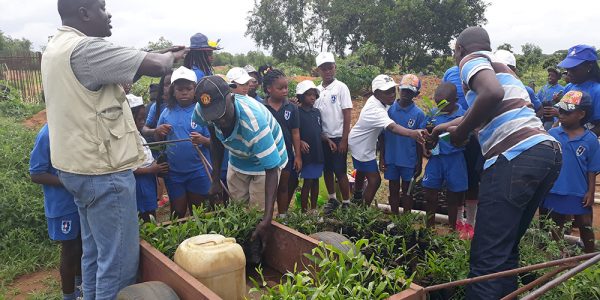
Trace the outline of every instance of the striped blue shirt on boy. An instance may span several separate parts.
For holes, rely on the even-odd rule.
[[[479,131],[479,140],[485,160],[484,169],[488,168],[495,163],[499,155],[503,155],[509,161],[516,157],[533,146],[547,140],[555,140],[546,133],[540,120],[529,106],[531,106],[527,91],[522,83],[506,65],[494,61],[493,53],[486,51],[479,51],[468,55],[459,63],[461,80],[469,89],[466,95],[467,105],[472,106],[478,95],[469,87],[470,80],[481,70],[491,70],[495,72],[497,79],[504,89],[504,97],[502,101],[496,108],[490,120],[485,123]]]
[[[242,95],[234,94],[235,99],[234,105],[236,116],[234,128],[230,136],[225,137],[220,129],[215,126],[215,130],[216,136],[230,152],[230,166],[236,171],[244,174],[253,175],[261,175],[265,174],[265,170],[272,169],[276,167],[283,168],[287,164],[288,158],[282,131],[277,121],[264,105],[246,96]],[[201,116],[197,106],[192,117],[193,121],[199,124],[210,125]]]

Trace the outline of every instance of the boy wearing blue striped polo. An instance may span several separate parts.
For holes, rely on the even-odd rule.
[[[423,151],[422,146],[413,139],[409,137],[397,135],[385,130],[384,137],[384,146],[381,150],[380,155],[380,166],[384,171],[384,178],[389,181],[389,204],[393,213],[398,214],[400,203],[402,203],[403,213],[408,213],[412,210],[413,202],[412,196],[408,193],[409,185],[413,177],[418,177],[422,171],[422,157]],[[408,74],[402,77],[400,85],[400,99],[395,100],[388,111],[389,117],[397,124],[408,129],[421,129],[425,128],[425,113],[418,107],[417,107],[413,100],[419,94],[421,86],[420,80],[416,75]],[[402,189],[402,196],[399,194]]]
[[[450,141],[455,145],[464,145],[472,131],[479,128],[478,135],[485,161],[481,181],[475,232],[471,246],[470,267],[469,278],[517,268],[519,261],[519,241],[527,229],[536,210],[558,176],[563,161],[559,144],[543,130],[542,123],[531,108],[525,87],[508,66],[496,61],[491,51],[489,35],[482,27],[471,27],[464,30],[457,39],[454,51],[454,57],[460,69],[461,80],[468,90],[466,97],[469,108],[464,117],[434,128],[433,137],[444,131],[450,132]],[[467,299],[500,299],[518,288],[518,284],[516,275],[474,283],[467,286]]]
[[[231,93],[230,86],[220,76],[206,76],[197,85],[195,96],[198,100],[192,119],[196,123],[208,126],[211,138],[211,145],[210,149],[213,166],[220,166],[223,159],[224,148],[229,149],[229,167],[227,177],[228,186],[232,201],[248,201],[253,205],[264,205],[264,216],[252,236],[252,240],[259,238],[263,245],[267,240],[268,229],[271,223],[278,184],[281,171],[287,164],[288,158],[282,131],[277,121],[264,105],[247,96]],[[217,197],[222,194],[222,188],[219,182],[220,176],[220,167],[215,167],[212,173],[212,183],[209,194]]]

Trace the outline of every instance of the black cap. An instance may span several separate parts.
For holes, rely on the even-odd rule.
[[[206,121],[213,121],[222,117],[225,113],[226,103],[225,99],[230,92],[230,87],[224,79],[219,76],[213,75],[203,77],[196,87],[196,97],[199,104],[201,117]]]

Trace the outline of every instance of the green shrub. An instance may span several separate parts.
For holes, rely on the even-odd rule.
[[[5,81],[0,81],[0,116],[5,117],[10,117],[15,119],[20,120],[24,119],[38,112],[43,109],[44,105],[42,104],[32,104],[24,103],[21,98],[20,94],[17,89]]]
[[[339,60],[336,65],[337,69],[336,76],[337,79],[345,83],[348,87],[352,96],[358,96],[370,91],[372,80],[381,73],[378,67],[370,65],[362,65],[353,61]]]
[[[15,277],[44,267],[55,266],[58,259],[58,247],[48,239],[44,211],[42,190],[40,186],[31,182],[29,176],[29,157],[37,132],[33,130],[26,129],[12,118],[0,117],[0,168],[0,189],[2,196],[0,203],[0,259],[0,287],[10,283]]]

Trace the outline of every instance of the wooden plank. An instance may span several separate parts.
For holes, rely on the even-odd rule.
[[[305,270],[307,266],[313,264],[303,255],[306,253],[311,253],[313,249],[317,247],[319,242],[314,239],[275,221],[272,221],[272,234],[263,256],[267,265],[279,272],[284,274],[289,271],[293,273],[295,266],[297,271]]]
[[[184,270],[167,257],[142,239],[140,242],[140,265],[142,280],[143,282],[150,281],[160,281],[165,283],[173,289],[182,300],[214,300],[221,299],[218,295],[205,286],[199,281]]]

